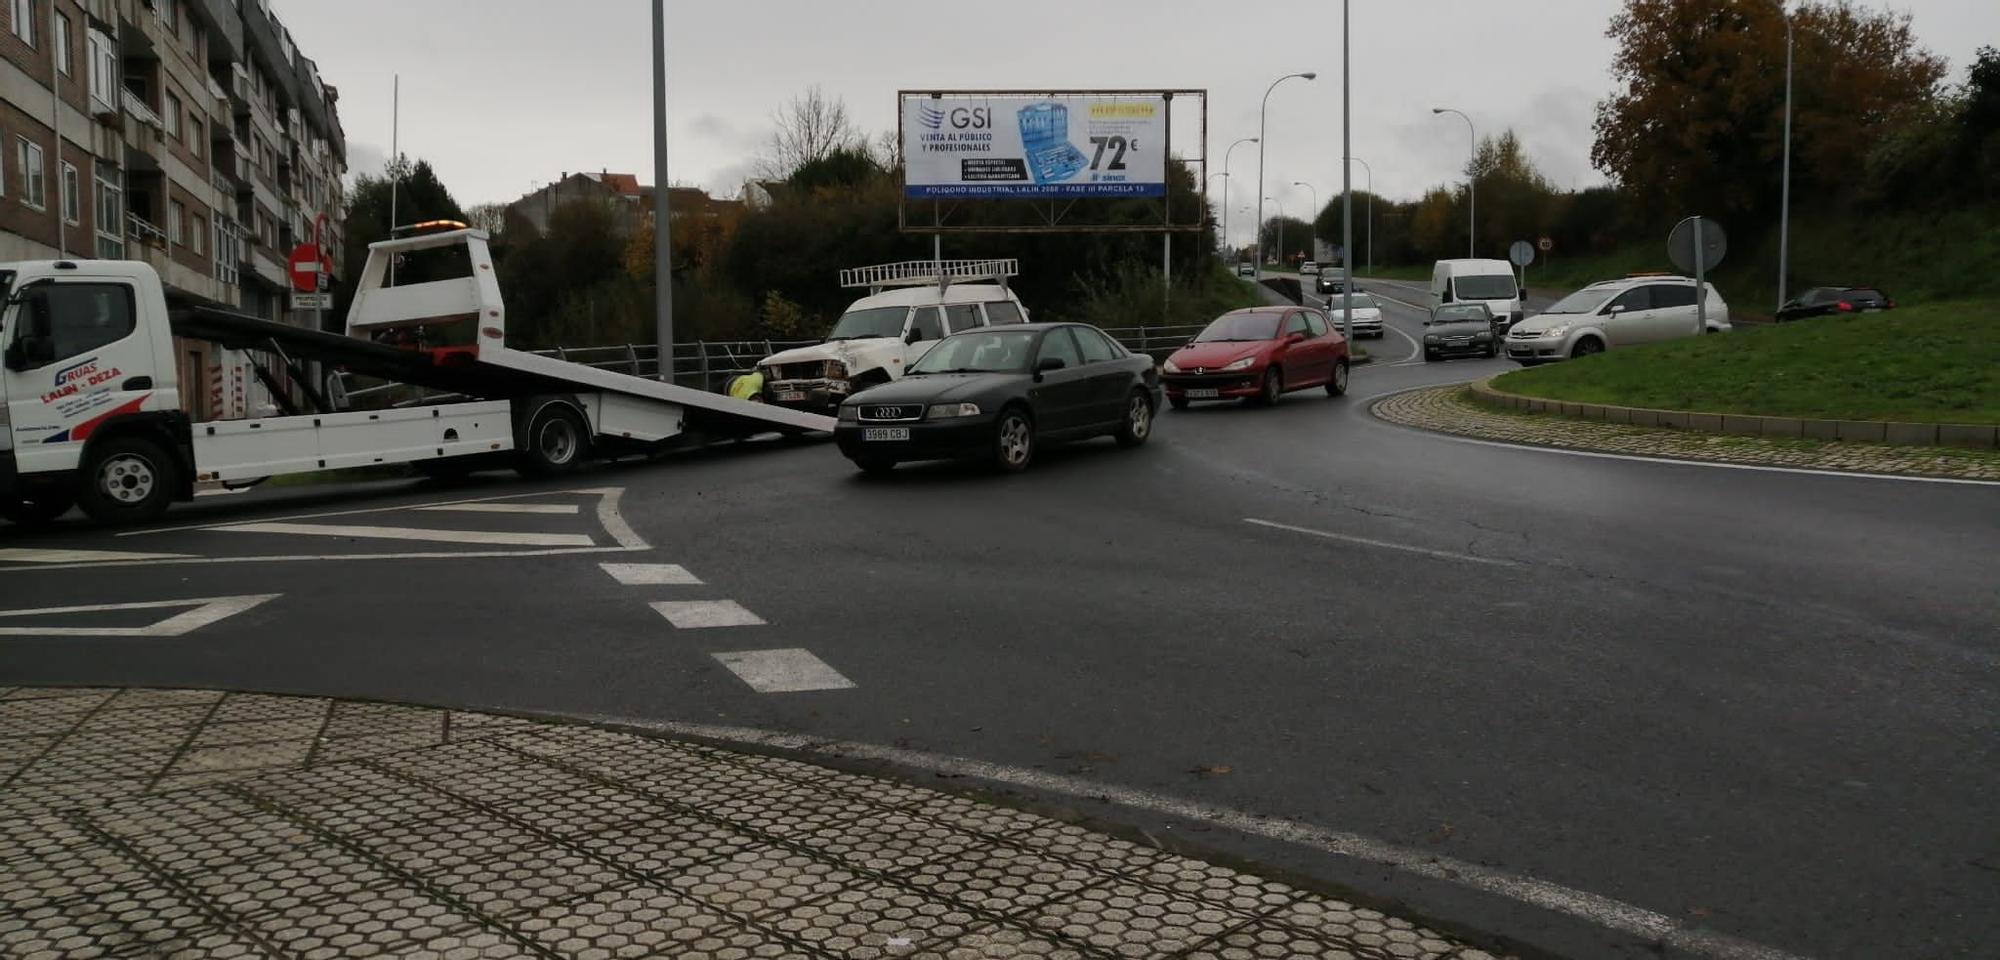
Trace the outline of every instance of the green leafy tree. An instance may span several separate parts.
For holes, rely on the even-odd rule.
[[[391,237],[392,227],[432,220],[466,220],[466,215],[427,161],[402,157],[386,166],[381,175],[362,174],[348,195],[344,213],[343,272],[336,287],[336,309],[330,313],[328,323],[339,324],[352,300],[370,244]],[[398,266],[398,281],[404,283],[436,278],[453,266],[420,256]],[[396,224],[391,222],[392,185],[394,198]]]

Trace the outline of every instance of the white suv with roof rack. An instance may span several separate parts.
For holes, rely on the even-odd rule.
[[[1621,279],[1596,282],[1565,297],[1538,314],[1514,325],[1506,334],[1506,356],[1520,364],[1531,365],[1584,356],[1609,349],[1732,330],[1727,306],[1712,284],[1706,288],[1705,318],[1697,309],[1694,279],[1664,274],[1636,274]]]
[[[776,353],[756,365],[763,379],[762,396],[765,402],[815,411],[836,406],[851,393],[900,378],[905,370],[944,336],[976,327],[1027,322],[1027,310],[1006,284],[1018,271],[1017,260],[915,261],[841,270],[841,286],[869,290],[869,295],[854,302],[835,324],[826,342]]]

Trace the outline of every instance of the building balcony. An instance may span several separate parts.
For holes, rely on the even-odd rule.
[[[161,158],[167,154],[161,120],[151,107],[135,94],[128,90],[122,93],[123,118],[124,162],[130,168],[144,171],[159,170]]]

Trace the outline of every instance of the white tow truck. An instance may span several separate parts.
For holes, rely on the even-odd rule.
[[[750,402],[511,348],[506,345],[506,315],[484,231],[458,228],[373,243],[342,336],[214,309],[172,310],[156,272],[143,262],[91,260],[0,262],[0,516],[20,523],[52,519],[76,504],[98,521],[141,521],[191,497],[198,481],[242,485],[275,475],[404,462],[440,473],[506,459],[524,473],[546,475],[571,471],[595,453],[642,452],[693,439],[780,433],[832,432],[831,417]],[[248,357],[267,387],[291,380],[312,409],[299,409],[280,388],[271,393],[287,415],[195,422],[182,407],[175,337],[212,342]],[[306,361],[422,392],[406,406],[349,410],[310,384]],[[411,282],[393,283],[390,261],[413,256],[448,265]]]
[[[831,330],[827,342],[780,352],[759,361],[763,398],[767,404],[816,411],[832,410],[851,393],[900,378],[903,371],[945,335],[980,326],[1027,322],[1027,312],[1006,281],[1018,273],[1018,262],[1012,259],[912,261],[841,270],[841,287],[868,290],[870,294],[852,303]]]

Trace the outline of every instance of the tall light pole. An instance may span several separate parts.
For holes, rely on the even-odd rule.
[[[1367,246],[1367,272],[1372,275],[1372,206],[1375,193],[1372,186],[1372,167],[1365,161],[1359,158],[1348,156],[1346,160],[1363,165],[1368,177],[1366,189],[1369,193],[1366,216]]]
[[[1473,123],[1467,115],[1460,111],[1449,108],[1433,108],[1434,115],[1449,113],[1457,115],[1467,123],[1471,139],[1471,158],[1468,169],[1469,221],[1469,244],[1468,257],[1476,257],[1476,179],[1478,171],[1471,165],[1477,162],[1477,138]]]
[[[1264,94],[1260,108],[1259,163],[1257,192],[1260,198],[1258,209],[1258,220],[1256,238],[1255,278],[1261,281],[1264,253],[1261,241],[1265,182],[1265,157],[1267,153],[1268,136],[1266,127],[1269,97],[1276,86],[1288,79],[1299,78],[1309,81],[1316,79],[1316,72],[1303,72],[1282,76],[1273,81]]]
[[[1225,182],[1223,204],[1223,231],[1224,247],[1228,246],[1229,237],[1228,224],[1229,196],[1229,185],[1232,181],[1229,175],[1229,171],[1234,149],[1242,144],[1249,143],[1255,144],[1260,142],[1260,138],[1251,137],[1240,139],[1231,144],[1225,153],[1225,167],[1224,174]]]
[[[1342,331],[1344,340],[1351,345],[1353,339],[1352,319],[1353,275],[1351,262],[1352,223],[1351,165],[1343,161],[1342,168],[1343,206],[1342,309]],[[1351,152],[1351,30],[1348,0],[1342,1],[1342,157],[1348,157]],[[1346,367],[1335,368],[1332,375],[1337,378]]]
[[[1292,185],[1304,187],[1308,190],[1312,198],[1310,219],[1311,231],[1311,259],[1317,260],[1318,256],[1317,245],[1317,217],[1319,209],[1319,205],[1316,188],[1310,184],[1303,181],[1294,181]]]
[[[1791,170],[1793,70],[1793,20],[1788,2],[1782,11],[1785,18],[1786,34],[1786,71],[1782,183],[1781,194],[1780,249],[1777,307],[1781,311],[1788,298],[1789,208],[1790,178]]]
[[[672,346],[673,342],[671,243],[665,89],[666,83],[664,0],[652,0],[654,144],[654,178],[656,183],[654,205],[656,300],[656,337],[659,353],[659,380],[673,382]]]

